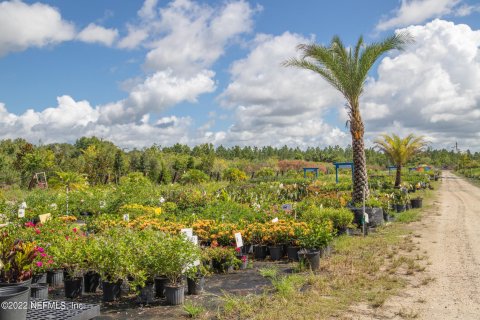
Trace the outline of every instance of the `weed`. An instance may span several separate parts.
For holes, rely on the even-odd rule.
[[[188,316],[191,318],[198,318],[201,314],[205,312],[205,308],[201,306],[195,304],[191,302],[186,302],[183,306],[184,311],[187,312]]]
[[[278,275],[278,268],[277,268],[274,266],[269,266],[271,267],[267,267],[259,269],[259,271],[260,275],[266,278],[272,279],[276,279]]]

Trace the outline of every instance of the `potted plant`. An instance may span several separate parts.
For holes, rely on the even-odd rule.
[[[75,227],[73,227],[71,231],[65,235],[62,241],[58,241],[49,248],[49,249],[54,255],[57,262],[63,269],[65,273],[64,277],[65,297],[70,298],[75,298],[81,296],[82,292],[83,274],[85,267],[85,258],[86,236]]]
[[[319,269],[320,257],[322,249],[326,248],[333,239],[333,226],[331,221],[325,221],[324,223],[311,225],[305,233],[299,240],[300,245],[305,249],[305,256],[309,263],[311,270],[315,270]]]
[[[99,273],[102,281],[103,297],[103,301],[109,302],[120,298],[121,290],[121,285],[130,273],[132,269],[131,267],[133,259],[127,245],[124,240],[125,234],[129,234],[128,230],[116,228],[107,229],[104,234],[96,236],[90,240],[89,244],[90,258],[89,265]]]
[[[192,268],[196,267],[200,262],[200,252],[198,246],[182,236],[167,236],[164,238],[165,242],[165,254],[164,259],[165,263],[164,274],[169,279],[169,283],[165,287],[165,292],[167,303],[171,305],[176,305],[183,304],[184,300],[184,294],[185,292],[182,281],[182,276]]]
[[[240,266],[241,262],[237,257],[237,250],[233,247],[224,247],[219,246],[215,247],[208,247],[203,250],[203,255],[206,260],[211,260],[213,270],[217,272],[221,272],[225,273],[230,271],[239,266]]]
[[[36,248],[34,243],[17,239],[13,228],[8,228],[0,233],[0,286],[7,286],[12,284],[30,286],[32,280],[33,270],[33,262],[35,258]]]
[[[187,278],[188,294],[193,295],[198,295],[203,291],[205,282],[205,277],[209,275],[210,273],[209,269],[207,267],[204,263],[200,263],[196,268],[190,268],[187,272]]]

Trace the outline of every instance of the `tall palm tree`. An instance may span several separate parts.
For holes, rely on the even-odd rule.
[[[402,138],[394,134],[390,135],[384,134],[381,139],[376,139],[375,142],[377,148],[384,152],[387,156],[396,166],[396,171],[395,188],[401,185],[401,172],[402,168],[409,160],[413,156],[421,151],[427,144],[423,136],[416,136],[411,134],[404,138]]]
[[[360,99],[369,71],[380,56],[393,49],[402,49],[413,40],[408,33],[397,33],[379,42],[366,45],[361,35],[353,49],[346,48],[338,36],[334,36],[329,46],[314,44],[302,44],[297,47],[302,53],[302,59],[292,58],[284,62],[284,66],[291,66],[310,70],[317,73],[341,93],[347,101],[346,105],[349,117],[349,127],[352,139],[354,171],[352,201],[357,203],[362,201],[363,192],[365,192],[365,198],[369,196],[368,180],[364,147],[364,127],[360,110]]]

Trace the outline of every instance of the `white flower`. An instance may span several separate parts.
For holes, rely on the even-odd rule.
[[[164,203],[165,201],[166,200],[162,197],[160,197],[159,201],[160,203]]]

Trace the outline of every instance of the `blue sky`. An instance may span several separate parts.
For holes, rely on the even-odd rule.
[[[216,144],[315,146],[334,144],[347,145],[350,140],[341,96],[316,75],[303,70],[286,69],[280,65],[284,59],[297,55],[296,44],[313,41],[326,44],[337,33],[349,46],[363,33],[367,42],[377,41],[401,28],[407,30],[416,38],[416,43],[403,52],[393,52],[379,61],[367,83],[361,106],[366,126],[367,145],[380,133],[423,134],[437,147],[451,147],[456,140],[462,148],[480,149],[478,124],[480,113],[480,2],[467,0],[341,1],[298,1],[276,0],[254,1],[193,1],[185,0],[163,1],[18,1],[0,1],[0,138],[24,137],[33,142],[72,142],[82,135],[96,135],[126,147],[141,147],[153,144],[169,145],[178,142],[193,144],[208,142]]]

